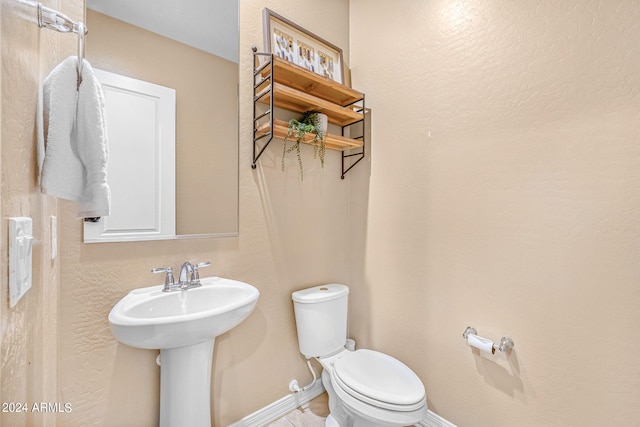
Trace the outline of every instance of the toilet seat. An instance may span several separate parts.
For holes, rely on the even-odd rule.
[[[411,369],[397,359],[383,353],[365,349],[353,351],[345,351],[339,354],[331,363],[331,376],[335,385],[354,398],[376,407],[393,411],[408,412],[419,410],[425,405],[425,390],[421,381]]]

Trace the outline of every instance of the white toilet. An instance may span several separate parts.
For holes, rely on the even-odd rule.
[[[409,367],[391,356],[371,350],[361,349],[350,351],[345,348],[347,337],[347,316],[349,287],[338,284],[330,284],[297,291],[292,294],[293,299],[300,352],[308,358],[315,358],[323,365],[322,382],[329,395],[330,416],[326,420],[326,427],[374,427],[378,426],[393,427],[408,426],[418,423],[427,413],[425,389],[420,379]]]

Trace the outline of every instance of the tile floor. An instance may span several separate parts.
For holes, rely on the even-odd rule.
[[[328,397],[325,392],[304,406],[300,407],[271,424],[267,427],[324,427],[325,419],[329,413],[328,404]]]

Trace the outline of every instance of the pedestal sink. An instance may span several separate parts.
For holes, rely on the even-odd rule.
[[[112,331],[118,341],[133,347],[147,349],[160,349],[161,377],[160,427],[211,427],[210,395],[212,358],[215,337],[237,326],[253,311],[259,296],[259,291],[247,283],[217,277],[201,278],[202,287],[162,293],[163,285],[132,290],[115,305],[108,316]]]

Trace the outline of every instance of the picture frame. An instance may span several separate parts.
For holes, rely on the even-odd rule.
[[[308,70],[324,76],[334,81],[344,84],[344,72],[343,53],[342,49],[316,35],[269,9],[265,8],[263,12],[264,51],[279,57]]]

